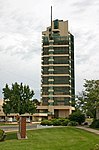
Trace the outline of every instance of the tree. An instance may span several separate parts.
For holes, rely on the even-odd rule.
[[[30,89],[28,85],[18,84],[17,82],[11,85],[13,86],[10,88],[7,83],[4,89],[3,87],[4,100],[3,109],[3,110],[6,115],[12,113],[19,113],[20,115],[22,114],[29,113],[33,114],[36,110],[36,108],[32,102],[32,99],[34,94],[33,90]]]
[[[83,111],[87,116],[92,116],[90,117],[96,118],[96,110],[99,105],[99,80],[85,80],[84,86],[85,90],[77,97],[76,105],[76,109],[79,105],[79,109]]]
[[[77,112],[73,112],[69,117],[70,120],[73,121],[78,122],[81,126],[81,122],[82,124],[85,120],[85,116],[82,112],[78,111]]]
[[[86,102],[85,98],[86,100],[85,92],[83,90],[80,94],[80,91],[79,94],[76,96],[75,101],[75,110],[78,111],[80,110],[81,112],[85,113],[86,109]]]
[[[40,104],[40,103],[37,99],[33,99],[33,103],[35,106],[39,106]]]

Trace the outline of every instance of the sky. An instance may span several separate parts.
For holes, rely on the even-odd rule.
[[[99,79],[99,0],[89,0],[91,1],[85,0],[0,0],[0,99],[3,98],[2,92],[2,88],[5,87],[6,83],[10,85],[15,82],[22,83],[29,85],[31,89],[33,89],[35,94],[34,98],[40,99],[41,72],[41,60],[42,38],[42,31],[46,30],[46,27],[50,26],[50,18],[51,4],[53,8],[53,19],[68,20],[69,22],[69,31],[74,35],[75,41],[75,81],[76,93],[83,91],[84,78],[89,80],[94,79]]]

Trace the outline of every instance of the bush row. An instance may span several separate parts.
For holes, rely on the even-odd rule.
[[[75,121],[71,121],[68,119],[63,118],[59,118],[59,119],[45,120],[41,121],[41,125],[45,125],[52,126],[50,125],[57,126],[65,126],[69,125],[70,126],[75,126],[79,124]]]

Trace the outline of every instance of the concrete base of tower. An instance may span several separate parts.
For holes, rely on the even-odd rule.
[[[71,106],[39,106],[37,107],[38,113],[35,113],[33,116],[33,120],[36,121],[41,121],[43,119],[49,119],[49,120],[53,118],[68,118],[71,113],[75,110],[75,108]]]

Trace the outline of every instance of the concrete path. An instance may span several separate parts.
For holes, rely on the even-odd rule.
[[[99,135],[99,130],[97,130],[87,127],[81,126],[77,126],[79,127],[75,127],[77,128],[85,130],[96,134]]]

